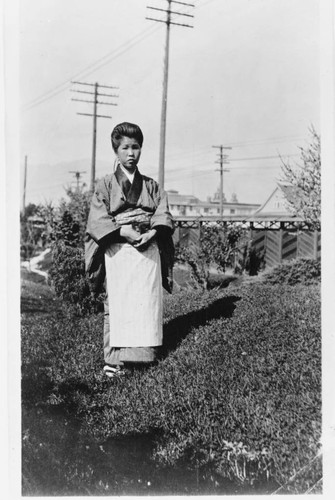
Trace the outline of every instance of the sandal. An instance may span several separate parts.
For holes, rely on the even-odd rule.
[[[104,373],[110,378],[112,378],[116,376],[120,376],[125,374],[125,371],[120,368],[122,367],[118,366],[115,366],[105,365],[103,369]]]

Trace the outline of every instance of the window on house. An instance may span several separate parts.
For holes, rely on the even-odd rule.
[[[235,214],[235,209],[230,209],[230,214]]]

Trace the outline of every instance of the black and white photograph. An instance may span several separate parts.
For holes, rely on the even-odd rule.
[[[325,361],[331,353],[334,324],[327,320],[335,281],[332,252],[324,252],[329,242],[334,245],[334,176],[324,172],[335,170],[331,153],[334,97],[325,102],[325,93],[333,83],[324,61],[330,60],[335,48],[324,34],[334,21],[334,2],[309,0],[18,0],[13,14],[4,8],[5,145],[17,138],[16,146],[5,149],[7,204],[16,190],[17,205],[7,211],[7,240],[17,231],[18,241],[6,246],[15,263],[6,267],[8,290],[17,288],[18,307],[6,300],[12,334],[6,336],[12,388],[9,384],[9,475],[18,474],[11,491],[24,497],[218,496],[327,495],[326,476],[335,466],[325,455],[333,451],[334,415],[331,389],[326,383]],[[17,75],[10,86],[6,66],[16,66]],[[14,39],[18,46],[10,58],[8,48]],[[330,205],[331,215],[320,219]]]

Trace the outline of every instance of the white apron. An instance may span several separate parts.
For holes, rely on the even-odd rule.
[[[162,302],[163,298],[160,257],[157,242],[152,242],[148,249],[141,252],[128,243],[119,243],[113,244],[105,251],[105,260],[109,309],[110,333],[110,347],[141,347],[162,345]]]

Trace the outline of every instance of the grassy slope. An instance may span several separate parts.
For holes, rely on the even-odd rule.
[[[23,401],[28,405],[63,406],[78,417],[84,430],[102,441],[112,435],[157,432],[155,458],[165,464],[176,464],[183,459],[194,465],[209,464],[220,474],[250,482],[267,474],[279,482],[285,481],[316,455],[321,431],[320,370],[320,299],[318,286],[303,287],[269,286],[255,284],[201,294],[195,292],[179,293],[165,299],[165,353],[159,364],[143,372],[134,372],[125,378],[110,382],[102,377],[101,343],[102,315],[83,318],[77,318],[58,312],[47,315],[41,311],[23,316],[22,341],[23,376]],[[293,491],[305,491],[320,475],[319,461],[294,481]]]

